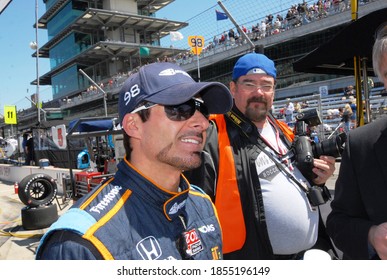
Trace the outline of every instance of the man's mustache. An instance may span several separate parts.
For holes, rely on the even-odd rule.
[[[258,102],[263,103],[266,105],[267,105],[267,103],[266,99],[265,99],[262,97],[252,97],[247,100],[247,104],[250,105],[250,103],[254,102]]]

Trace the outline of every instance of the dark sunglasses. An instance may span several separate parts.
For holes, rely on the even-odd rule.
[[[201,113],[208,119],[209,115],[208,110],[204,103],[204,101],[196,98],[192,98],[184,103],[176,105],[162,105],[167,116],[169,120],[176,121],[183,121],[187,120],[193,116],[196,110],[197,110]],[[130,113],[136,113],[140,111],[149,109],[159,104],[149,102],[139,107]]]

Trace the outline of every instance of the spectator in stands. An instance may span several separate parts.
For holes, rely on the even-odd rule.
[[[248,31],[246,27],[242,25],[242,28],[243,32],[247,34]]]
[[[323,18],[323,17],[325,14],[325,12],[323,0],[318,0],[317,5],[317,11],[318,15],[317,18],[319,19]]]
[[[252,25],[252,40],[256,41],[256,40],[260,39],[260,35],[259,24],[255,25]]]
[[[347,0],[341,0],[339,4],[339,10],[340,12],[344,12],[346,9],[346,5],[345,1],[349,1]]]
[[[302,109],[310,107],[309,106],[308,101],[304,101],[301,105],[301,107]]]
[[[286,121],[288,124],[292,122],[293,122],[294,114],[294,109],[295,111],[294,104],[290,101],[289,100],[286,104],[285,115]]]
[[[273,15],[271,14],[267,16],[266,16],[265,20],[266,28],[266,36],[268,36],[272,35],[273,29]]]
[[[327,119],[333,119],[333,111],[332,110],[334,109],[328,109],[327,112]]]
[[[347,134],[350,130],[350,118],[352,114],[352,112],[351,108],[347,102],[344,107],[344,110],[341,106],[339,109],[339,110],[341,114],[341,122],[344,122],[344,125],[345,131]]]
[[[350,2],[349,0],[343,0],[343,6],[342,11],[345,11],[346,9],[350,9],[349,1]]]
[[[276,18],[282,23],[284,19],[283,18],[280,14],[277,14]]]
[[[230,44],[233,45],[235,44],[235,33],[233,29],[230,29],[228,32],[228,37],[230,41]]]
[[[301,106],[300,102],[295,102],[294,107],[295,108],[294,112],[297,114],[301,112]]]
[[[286,22],[285,25],[285,30],[286,30],[290,29],[293,25],[293,23],[295,19],[295,15],[293,13],[292,9],[289,9],[285,17]]]
[[[224,114],[232,108],[232,98],[226,86],[216,82],[196,83],[185,71],[175,64],[169,63],[154,63],[140,67],[139,72],[128,77],[120,91],[118,107],[120,123],[123,131],[123,140],[126,156],[118,165],[115,176],[95,187],[92,192],[78,200],[46,233],[42,239],[36,255],[36,259],[84,259],[88,260],[103,259],[139,260],[222,259],[222,235],[215,208],[210,199],[202,190],[190,184],[181,172],[201,165],[201,154],[207,136],[205,130],[209,127],[208,114]]]
[[[341,117],[341,113],[338,108],[331,108],[327,110],[327,119],[335,119]]]
[[[333,10],[335,13],[340,11],[340,6],[341,0],[332,0]]]
[[[238,46],[240,44],[240,40],[241,36],[240,36],[239,32],[235,32],[234,35],[235,42]]]
[[[380,259],[387,260],[387,189],[386,185],[387,179],[386,159],[387,149],[387,118],[381,118],[350,132],[347,139],[335,188],[335,195],[331,205],[332,210],[327,219],[327,229],[335,244],[343,253],[343,259]],[[387,22],[383,23],[376,33],[372,56],[374,71],[387,90]]]
[[[302,21],[301,19],[302,24],[306,24],[310,22],[308,14],[308,5],[304,0],[302,4],[299,4],[297,8],[298,12],[301,17]]]
[[[277,34],[280,33],[281,29],[281,25],[282,25],[281,21],[277,18],[274,23],[273,34]]]
[[[285,109],[287,108],[284,107],[282,108],[280,108],[279,111],[277,118],[280,119],[284,118],[285,114]]]
[[[215,47],[219,44],[219,40],[216,35],[213,37],[213,44],[215,48],[217,48]]]
[[[326,0],[324,1],[324,5],[325,13],[327,14],[329,13],[332,7],[332,3],[331,0]]]
[[[357,126],[357,110],[356,99],[352,96],[350,96],[349,99],[349,104],[351,108],[352,112],[352,114],[350,118],[352,128],[356,128]]]
[[[350,96],[354,96],[355,94],[354,87],[351,85],[350,85],[346,87],[344,91],[344,96],[348,97]]]
[[[261,34],[260,38],[264,38],[266,37],[267,27],[267,23],[266,25],[265,21],[262,20],[260,26],[260,34]]]

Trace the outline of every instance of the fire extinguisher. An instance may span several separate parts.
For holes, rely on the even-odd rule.
[[[18,182],[15,182],[14,186],[14,190],[15,194],[18,194],[18,190],[19,186],[18,188]]]

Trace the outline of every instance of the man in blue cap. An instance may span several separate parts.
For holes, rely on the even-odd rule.
[[[199,188],[191,185],[182,174],[182,170],[187,170],[197,167],[201,164],[201,154],[206,138],[206,130],[209,125],[208,114],[227,113],[232,108],[232,98],[226,86],[218,82],[197,83],[183,70],[175,64],[167,63],[154,63],[141,68],[127,79],[119,94],[119,116],[124,136],[125,158],[118,165],[118,170],[113,178],[109,179],[80,200],[53,225],[42,239],[37,252],[37,259],[118,259],[125,260],[222,259],[222,240],[221,231],[215,209],[209,197]]]
[[[231,111],[225,114],[213,116],[212,123],[207,132],[207,142],[202,155],[203,163],[200,167],[187,173],[189,180],[202,186],[215,203],[223,231],[223,251],[225,259],[300,259],[305,251],[315,246],[327,250],[334,247],[325,233],[325,228],[319,226],[320,217],[317,203],[309,200],[312,187],[320,194],[323,190],[324,184],[335,170],[335,157],[323,156],[314,160],[313,172],[316,177],[309,182],[301,173],[288,155],[294,136],[288,127],[274,118],[270,112],[274,100],[276,77],[276,69],[273,61],[262,54],[250,53],[239,58],[234,67],[230,84],[230,90],[234,100],[234,105]],[[326,238],[317,240],[321,236]]]

